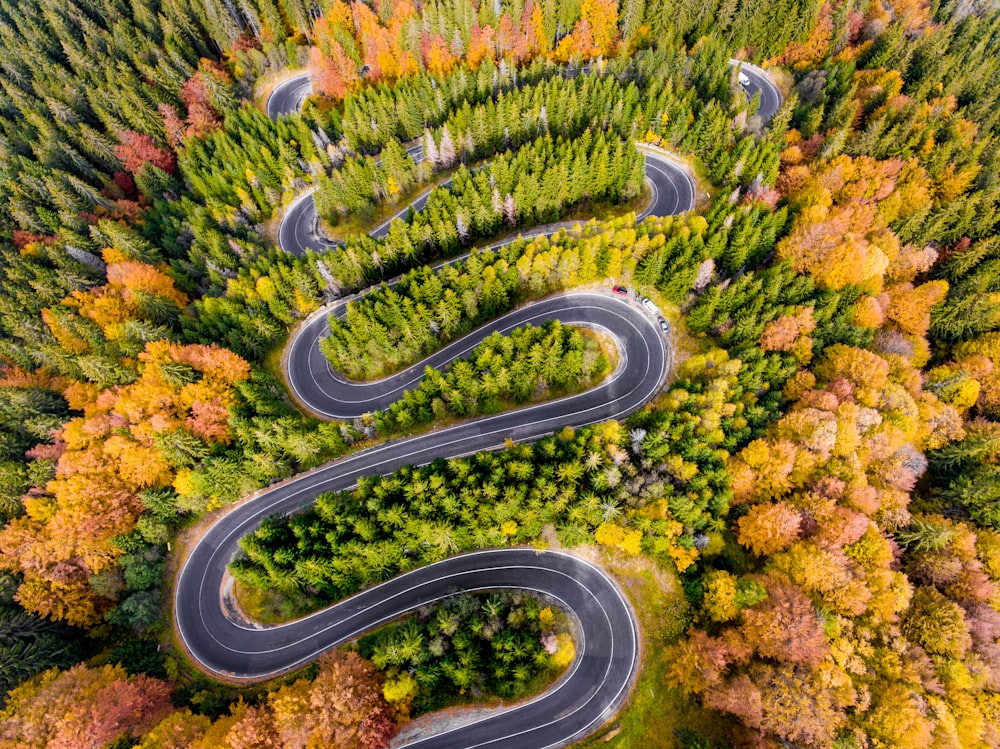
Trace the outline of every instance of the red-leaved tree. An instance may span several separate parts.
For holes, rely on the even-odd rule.
[[[176,159],[174,154],[166,149],[159,147],[151,136],[131,131],[127,131],[121,135],[121,143],[115,147],[115,154],[129,172],[137,175],[147,163],[153,164],[169,174],[174,173],[176,166]]]

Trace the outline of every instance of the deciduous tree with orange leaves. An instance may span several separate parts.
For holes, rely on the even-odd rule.
[[[800,532],[801,518],[800,512],[785,501],[771,504],[754,505],[737,523],[737,537],[740,543],[760,555],[768,555],[785,548],[798,538]]]
[[[77,625],[95,624],[111,602],[88,584],[90,577],[113,569],[121,551],[113,544],[114,537],[131,532],[144,507],[136,494],[143,490],[171,485],[178,467],[164,453],[161,438],[175,432],[183,432],[207,448],[230,441],[229,408],[234,402],[234,384],[250,376],[249,364],[228,350],[202,345],[181,346],[164,340],[148,344],[139,357],[141,374],[133,384],[103,390],[92,384],[77,383],[66,387],[65,395],[71,408],[83,411],[83,415],[68,422],[59,435],[66,447],[58,461],[56,476],[41,493],[25,504],[26,514],[0,530],[0,567],[25,575],[17,597],[25,608]]]
[[[326,52],[317,47],[311,48],[309,54],[309,71],[314,91],[318,94],[336,100],[342,99],[357,86],[358,81],[357,64],[347,56],[337,39],[331,39]]]
[[[802,181],[802,175],[782,182],[790,203],[798,211],[790,232],[777,246],[778,257],[790,259],[797,271],[813,277],[821,285],[837,289],[849,284],[862,285],[876,293],[881,291],[884,274],[900,254],[900,241],[888,227],[890,222],[930,207],[929,181],[925,172],[913,163],[907,164],[899,160],[876,160],[869,157],[852,158],[844,155],[823,164]],[[910,198],[904,201],[893,198],[896,190],[907,191]]]
[[[828,652],[828,643],[812,601],[792,581],[769,575],[763,582],[768,595],[765,601],[743,611],[739,630],[746,643],[761,657],[798,664],[817,665]]]
[[[171,687],[169,683],[143,675],[129,676],[121,666],[88,667],[81,664],[63,672],[53,669],[36,676],[11,692],[5,708],[0,714],[0,743],[13,749],[102,749],[127,736],[141,735],[173,710],[170,699]]]
[[[492,27],[488,26],[482,27],[478,23],[474,23],[470,31],[469,41],[466,49],[465,60],[467,67],[471,70],[478,68],[482,61],[491,55],[491,45],[494,31]]]
[[[421,52],[425,68],[433,75],[443,75],[449,72],[457,62],[457,58],[452,54],[446,41],[438,34],[424,33],[421,42]]]

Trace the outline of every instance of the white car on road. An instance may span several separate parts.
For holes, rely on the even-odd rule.
[[[738,74],[738,81],[740,85],[746,87],[750,85],[750,80],[748,76],[744,72],[740,71]]]

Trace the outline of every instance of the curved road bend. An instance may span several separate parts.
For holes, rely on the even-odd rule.
[[[340,242],[328,238],[321,229],[313,197],[314,188],[310,188],[302,193],[287,209],[279,225],[278,243],[283,250],[298,255],[303,255],[310,249],[321,252],[340,246]],[[433,187],[429,187],[408,205],[370,232],[371,236],[377,239],[385,236],[388,232],[391,222],[406,215],[411,208],[418,212],[425,206]],[[406,149],[416,163],[423,161],[423,146],[419,143]],[[449,184],[449,180],[442,184]]]
[[[692,179],[685,169],[677,163],[655,152],[645,151],[645,177],[650,184],[653,198],[651,204],[637,217],[674,215],[693,209],[695,202],[695,189]],[[279,225],[278,242],[282,249],[295,255],[304,255],[309,250],[324,251],[337,247],[340,243],[325,236],[321,228],[313,197],[313,189],[302,193],[287,210]],[[294,111],[301,105],[301,98],[297,101],[292,93],[309,84],[308,74],[301,74],[286,81],[274,90],[268,100],[268,114],[274,117]],[[393,220],[404,217],[410,209],[418,211],[424,207],[433,188],[429,187],[416,199],[370,232],[371,237],[378,239],[386,235]],[[418,142],[406,149],[417,164],[424,159],[422,143]]]
[[[645,370],[642,359],[651,353],[659,360],[661,354],[656,351],[658,334],[643,313],[611,296],[594,293],[569,293],[539,301],[508,313],[445,346],[418,363],[385,379],[371,382],[351,382],[334,370],[319,349],[319,342],[329,331],[328,315],[317,315],[301,328],[291,342],[287,359],[286,375],[297,399],[315,413],[331,419],[349,419],[386,408],[401,397],[405,390],[417,387],[427,366],[439,369],[454,359],[465,356],[492,332],[508,333],[518,327],[528,324],[539,326],[555,319],[565,324],[588,326],[610,332],[616,338],[622,356],[628,361],[628,368],[615,374],[613,387],[591,391],[613,399],[651,375]],[[329,308],[329,313],[341,318],[346,314],[347,301],[340,301]]]
[[[505,549],[457,556],[404,575],[300,620],[276,627],[247,627],[229,618],[219,599],[227,566],[238,550],[238,540],[254,530],[266,515],[292,513],[309,506],[320,493],[350,488],[363,476],[385,475],[405,465],[422,465],[442,456],[459,456],[501,446],[507,438],[522,442],[536,439],[568,424],[580,426],[626,415],[645,404],[659,388],[667,359],[662,337],[649,317],[619,298],[585,291],[547,299],[500,319],[496,326],[516,325],[515,316],[535,313],[539,319],[572,320],[606,329],[620,346],[621,365],[605,383],[581,394],[459,424],[454,427],[376,446],[284,483],[235,508],[218,520],[194,547],[182,566],[175,589],[175,616],[180,637],[195,660],[214,673],[234,679],[260,679],[302,666],[326,650],[404,613],[457,592],[502,588],[528,589],[559,601],[578,621],[577,659],[564,681],[532,701],[503,714],[419,741],[415,746],[458,749],[482,746],[520,748],[563,745],[603,723],[623,704],[638,666],[638,633],[634,615],[618,587],[598,568],[573,555],[522,549]],[[483,329],[456,343],[467,347]]]
[[[221,674],[243,678],[264,677],[305,664],[332,647],[356,637],[417,607],[465,591],[512,589],[533,591],[553,598],[577,620],[577,657],[566,676],[541,696],[496,715],[406,745],[423,749],[469,749],[488,746],[492,749],[521,749],[562,746],[600,727],[619,708],[626,697],[639,662],[638,633],[633,612],[615,583],[599,568],[578,557],[559,552],[538,552],[533,549],[504,549],[460,555],[407,573],[299,621],[276,627],[252,629],[235,624],[224,616],[219,605],[219,584],[230,550],[228,543],[216,550],[204,541],[197,546],[182,571],[182,582],[188,574],[202,582],[198,599],[177,610],[181,636],[206,667]],[[260,521],[230,513],[211,529],[226,540],[244,535]],[[282,503],[269,494],[270,506]],[[345,476],[336,484],[352,481]]]
[[[266,101],[265,109],[268,116],[272,119],[276,119],[280,116],[290,114],[301,109],[303,102],[312,92],[311,82],[308,73],[300,73],[283,81],[273,88]]]
[[[277,486],[220,517],[191,551],[178,574],[174,604],[178,632],[191,654],[207,670],[235,679],[258,680],[298,667],[332,647],[418,606],[460,591],[511,587],[533,590],[556,599],[578,620],[578,656],[567,677],[540,697],[505,713],[417,742],[414,746],[456,749],[482,746],[520,748],[560,746],[584,735],[606,721],[621,706],[638,666],[638,635],[634,615],[618,588],[600,569],[579,558],[561,553],[506,549],[462,555],[408,573],[298,621],[275,627],[247,627],[227,617],[220,598],[225,569],[238,548],[238,540],[256,528],[265,515],[291,513],[305,508],[322,492],[352,487],[362,475],[385,475],[406,464],[425,464],[440,456],[458,456],[501,445],[506,438],[523,441],[539,438],[568,423],[579,426],[625,415],[648,401],[658,389],[666,361],[662,338],[648,318],[618,299],[598,294],[571,294],[534,304],[496,321],[494,328],[518,323],[514,316],[536,314],[603,327],[616,336],[623,364],[609,380],[593,390],[561,400],[460,424],[451,428],[374,447]],[[296,89],[291,78],[268,102],[268,113],[275,116],[298,107],[307,89]],[[389,379],[361,396],[378,399],[402,383]],[[466,347],[487,327],[452,345],[459,349]],[[667,188],[663,200],[685,202],[682,186],[673,200]],[[335,409],[361,408],[338,401]]]
[[[763,69],[749,62],[732,59],[728,62],[732,66],[739,66],[741,71],[749,78],[749,84],[742,87],[749,98],[753,98],[758,91],[762,94],[757,114],[765,123],[770,122],[779,109],[782,103],[782,98],[780,92]]]
[[[659,154],[645,150],[645,176],[651,187],[652,203],[637,217],[675,215],[694,208],[695,192],[693,181],[686,170],[675,162]],[[311,188],[298,197],[287,210],[279,225],[279,245],[284,251],[303,256],[309,250],[323,251],[336,247],[341,243],[325,237],[320,227]],[[370,232],[371,237],[378,239],[386,235],[393,220],[404,217],[411,208],[417,212],[425,206],[433,188],[429,188],[416,199]],[[422,161],[422,148],[417,146],[415,161]],[[449,180],[441,184],[447,186]]]

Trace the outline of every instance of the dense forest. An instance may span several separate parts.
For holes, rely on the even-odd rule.
[[[542,686],[575,657],[561,612],[525,594],[453,598],[279,679],[253,687],[225,686],[197,672],[174,641],[168,591],[180,559],[207,515],[273,483],[416,426],[474,416],[593,383],[610,365],[577,330],[555,325],[491,337],[465,360],[427,376],[387,411],[349,422],[319,421],[296,407],[275,363],[294,325],[330,301],[398,276],[353,300],[324,343],[324,354],[348,377],[371,378],[394,372],[520,304],[571,288],[623,283],[653,297],[669,313],[677,345],[667,391],[627,420],[561,431],[540,441],[362,480],[354,491],[322,495],[308,513],[265,520],[231,568],[240,585],[315,607],[461,550],[529,544],[584,548],[629,578],[636,568],[658,583],[633,604],[647,616],[644,672],[611,746],[973,749],[1000,746],[1000,196],[998,167],[1000,11],[976,0],[660,0],[334,1],[224,0],[0,0],[0,692],[0,743],[14,747],[385,747],[412,715],[462,701],[517,697]],[[667,148],[693,166],[702,198],[690,215],[637,221],[643,159],[635,141]],[[328,252],[289,256],[274,243],[275,226],[293,200],[312,187],[322,218],[344,243]],[[307,69],[313,89],[301,112],[271,120],[260,106],[268,90],[290,69]],[[785,95],[781,110],[765,123],[728,60],[761,63]],[[615,206],[619,215],[486,249],[498,236]],[[366,233],[427,189],[428,205],[397,220],[381,240]],[[463,253],[469,258],[433,270],[426,263]]]

